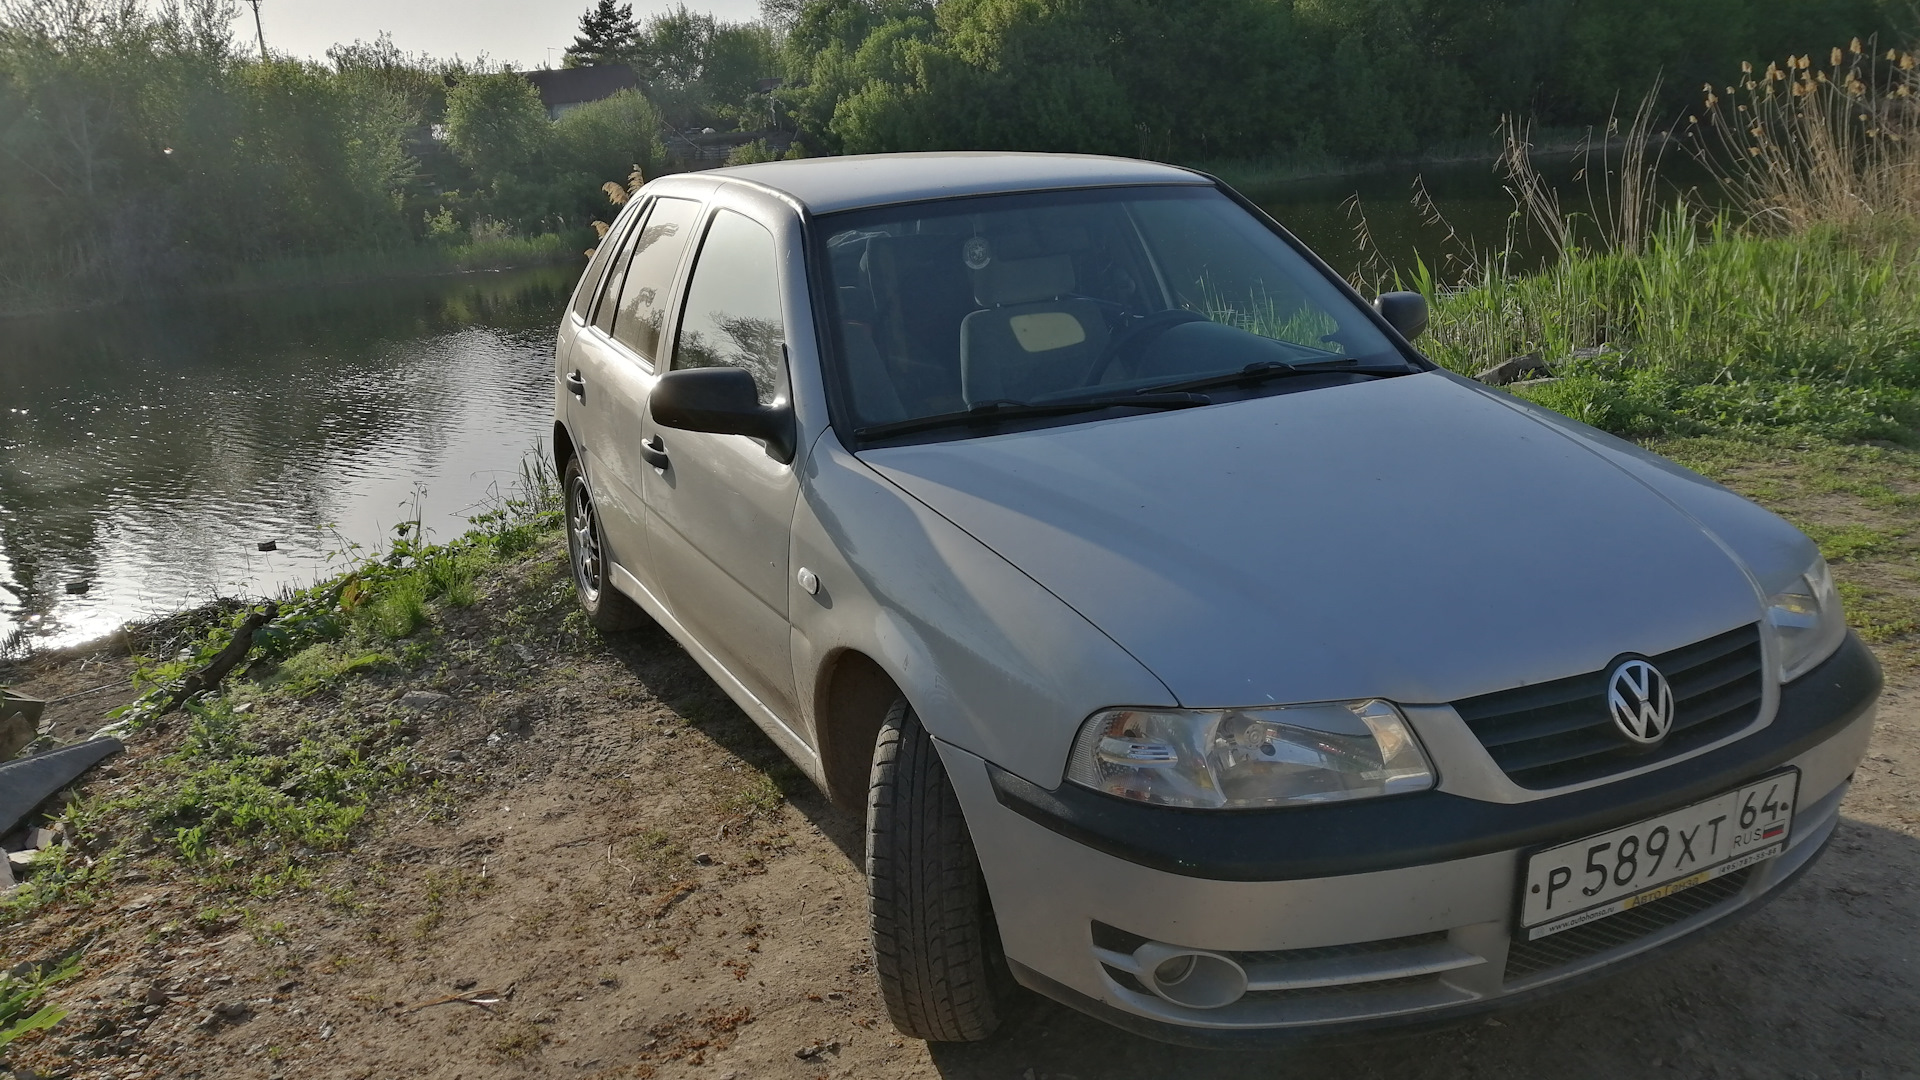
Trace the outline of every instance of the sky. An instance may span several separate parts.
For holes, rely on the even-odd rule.
[[[473,60],[483,53],[496,62],[511,62],[519,68],[560,67],[563,49],[574,39],[580,16],[594,0],[261,0],[258,13],[270,51],[323,60],[329,45],[357,40],[372,41],[382,31],[389,32],[402,51]],[[693,10],[709,10],[721,19],[740,20],[758,17],[759,0],[692,0],[686,5]],[[648,15],[676,6],[669,0],[633,0],[635,18],[643,22]],[[242,15],[235,25],[236,35],[250,43],[255,30],[251,6],[242,3]]]

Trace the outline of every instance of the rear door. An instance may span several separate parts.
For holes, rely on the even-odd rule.
[[[649,446],[667,457],[666,467],[649,470],[648,498],[654,574],[673,615],[767,708],[784,719],[796,717],[787,615],[789,542],[798,485],[793,467],[772,457],[763,443],[748,437],[662,428],[647,420]],[[672,369],[734,365],[753,373],[763,405],[790,397],[785,361],[787,316],[783,311],[779,251],[772,231],[745,213],[722,207],[711,216],[690,271],[672,352]]]
[[[583,329],[572,353],[579,381],[575,384],[589,447],[589,473],[613,562],[644,581],[648,539],[644,511],[644,474],[650,470],[641,449],[641,424],[649,393],[661,367],[660,335],[669,296],[702,205],[698,200],[657,196],[641,209],[608,270],[605,286],[589,327]]]

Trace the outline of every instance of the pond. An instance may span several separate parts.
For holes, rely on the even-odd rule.
[[[447,540],[465,530],[465,518],[516,481],[522,460],[551,432],[553,318],[573,286],[577,267],[553,267],[341,288],[263,292],[0,322],[0,637],[21,631],[43,644],[71,643],[104,635],[129,618],[164,613],[217,596],[256,595],[314,581],[350,545],[378,546],[418,509],[429,536]]]
[[[0,322],[0,646],[12,635],[50,646],[103,636],[128,619],[168,612],[218,596],[253,596],[314,581],[350,547],[377,548],[417,512],[431,538],[448,539],[463,531],[467,517],[513,487],[522,462],[550,433],[553,327],[579,268],[564,266],[333,288],[268,291]],[[1424,169],[1424,185],[1460,240],[1412,204],[1413,170],[1300,182],[1255,192],[1263,204],[1344,274],[1363,266],[1350,198],[1357,193],[1380,258],[1400,264],[1507,242],[1511,204],[1489,163]],[[1570,209],[1584,194],[1564,168]],[[1538,259],[1538,244],[1518,233],[1518,248]]]

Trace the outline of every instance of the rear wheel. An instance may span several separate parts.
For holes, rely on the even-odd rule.
[[[973,1041],[987,1038],[1000,1023],[1003,1000],[1011,983],[970,833],[933,742],[903,699],[891,707],[877,739],[869,789],[867,844],[868,907],[876,972],[892,1021],[902,1033],[931,1041]]]
[[[610,585],[607,578],[609,565],[597,506],[577,456],[567,462],[562,483],[566,499],[567,542],[577,595],[590,623],[599,631],[608,633],[631,629],[642,624],[646,616],[631,600]]]

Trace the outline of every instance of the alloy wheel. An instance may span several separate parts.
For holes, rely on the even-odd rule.
[[[568,508],[569,539],[576,584],[584,600],[590,604],[598,600],[602,587],[603,561],[593,499],[584,477],[577,477],[569,493]]]

